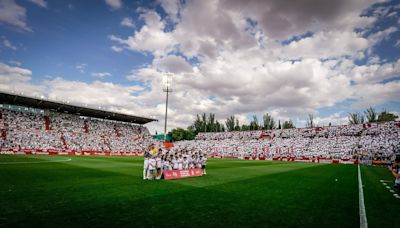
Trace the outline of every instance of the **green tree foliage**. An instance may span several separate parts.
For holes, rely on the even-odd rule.
[[[384,111],[380,113],[377,119],[378,122],[393,121],[397,119],[398,117],[398,116],[392,113],[386,112],[388,111]]]
[[[181,128],[176,128],[171,131],[172,137],[173,140],[176,141],[185,140],[187,136],[187,131],[185,129]]]
[[[189,126],[186,130],[182,128],[178,128],[174,129],[171,131],[172,139],[175,141],[186,140],[190,140],[194,139],[197,134],[201,132],[218,132],[225,131],[225,129],[224,124],[223,124],[216,120],[215,114],[214,113],[210,113],[208,114],[204,113],[200,115],[196,115],[196,118],[193,124]]]
[[[376,111],[372,107],[368,108],[364,113],[365,113],[365,116],[367,120],[369,123],[376,122],[378,119],[378,115]]]
[[[196,134],[200,132],[204,131],[204,125],[202,120],[200,116],[198,115],[196,115],[196,119],[192,126],[193,126],[194,132],[196,132]]]
[[[240,131],[241,129],[241,128],[239,124],[239,120],[237,119],[236,118],[235,131]]]
[[[243,124],[241,128],[242,131],[246,131],[250,130],[250,126],[248,125]]]
[[[293,120],[287,120],[289,121],[284,121],[283,126],[282,125],[283,129],[285,129],[295,128],[295,127],[292,121]]]
[[[258,123],[258,120],[256,115],[253,115],[253,119],[250,123],[250,130],[256,130],[261,129],[261,128]]]
[[[265,130],[269,130],[277,128],[276,127],[276,123],[274,119],[270,114],[267,113],[263,115],[263,124],[262,128]]]
[[[349,124],[360,124],[364,123],[364,116],[362,114],[358,113],[349,113],[349,118],[348,116]]]
[[[229,117],[228,117],[225,122],[226,127],[228,131],[234,131],[235,129],[235,116],[233,115]]]

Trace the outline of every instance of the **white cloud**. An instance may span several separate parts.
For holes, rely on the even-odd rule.
[[[44,0],[28,0],[31,2],[43,8],[47,8],[47,2]]]
[[[377,84],[379,83],[371,84],[366,84],[356,85],[354,89],[354,93],[357,100],[356,105],[363,108],[375,105],[384,103],[388,101],[398,101],[400,94],[400,81],[393,81],[383,84]]]
[[[115,52],[122,52],[123,50],[123,48],[116,46],[111,46],[111,49]]]
[[[394,45],[394,47],[400,48],[400,39],[398,39]]]
[[[88,64],[79,64],[74,67],[81,73],[85,73],[85,72],[87,65]]]
[[[112,8],[113,10],[120,9],[122,6],[122,0],[105,0],[106,4]]]
[[[182,6],[180,0],[158,0],[163,8],[168,14],[170,18],[173,22],[178,22],[179,18],[179,14]]]
[[[27,31],[33,31],[28,26],[26,22],[26,9],[17,4],[14,0],[3,0],[1,1],[0,2],[0,24],[4,24],[15,27],[22,30]]]
[[[17,47],[11,43],[12,42],[6,39],[3,40],[3,45],[8,48],[14,50],[14,51],[17,50]]]
[[[156,12],[150,11],[142,15],[143,20],[145,21],[145,25],[133,36],[129,36],[127,39],[123,39],[112,34],[109,38],[113,41],[117,42],[127,49],[137,51],[149,51],[153,53],[158,56],[164,55],[169,51],[173,49],[174,41],[173,37],[168,33],[163,32],[165,25],[160,16]]]
[[[371,83],[383,81],[383,80],[392,78],[393,77],[400,76],[400,59],[395,62],[391,63],[377,64],[366,65],[356,66],[351,70],[351,75],[356,82],[359,83]]]
[[[135,28],[135,26],[131,18],[127,17],[126,17],[121,21],[121,25],[124,26],[132,28]]]
[[[192,72],[193,70],[191,65],[183,58],[179,56],[171,55],[170,55],[163,57],[159,58],[155,58],[153,61],[153,65],[158,69],[162,71],[175,73]]]
[[[98,72],[90,74],[94,77],[99,78],[103,78],[112,76],[112,74],[107,72]]]
[[[43,90],[43,85],[33,85],[31,82],[31,77],[32,73],[31,70],[22,68],[20,67],[10,66],[4,63],[0,63],[0,90],[10,92],[23,92],[27,94],[33,95],[41,93]]]
[[[397,32],[399,29],[395,27],[392,26],[384,30],[376,32],[376,33],[370,35],[368,38],[374,44],[376,44],[382,41],[383,40],[388,39],[392,33]]]

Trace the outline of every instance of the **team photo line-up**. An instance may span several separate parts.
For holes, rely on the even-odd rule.
[[[201,169],[201,174],[206,176],[207,154],[203,153],[199,151],[191,150],[181,150],[177,151],[169,150],[164,150],[160,148],[157,150],[155,146],[151,145],[148,150],[144,153],[144,157],[143,180],[163,179],[164,171],[176,170],[180,170]]]

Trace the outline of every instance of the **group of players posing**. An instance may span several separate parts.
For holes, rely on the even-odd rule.
[[[144,159],[143,180],[161,179],[163,176],[163,171],[168,170],[184,170],[198,168],[202,168],[202,174],[206,176],[207,155],[200,152],[189,151],[187,150],[182,150],[178,152],[168,151],[164,153],[161,148],[157,151],[153,144],[149,150],[144,153]]]

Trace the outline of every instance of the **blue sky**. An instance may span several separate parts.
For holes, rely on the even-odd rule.
[[[255,0],[247,2],[218,0],[208,1],[151,1],[101,0],[96,1],[0,0],[0,39],[0,89],[18,91],[79,104],[83,103],[116,111],[159,118],[160,122],[148,125],[151,131],[161,131],[163,125],[164,95],[161,89],[163,76],[168,73],[173,75],[175,92],[171,95],[170,118],[170,127],[187,127],[197,113],[214,112],[221,121],[234,113],[242,123],[248,122],[254,113],[260,117],[267,111],[280,120],[292,119],[299,126],[304,126],[306,115],[313,112],[321,126],[330,122],[337,124],[345,123],[349,112],[360,112],[370,106],[375,107],[378,111],[385,110],[400,113],[400,1],[329,1],[303,0],[292,4],[276,0],[268,1]]]

